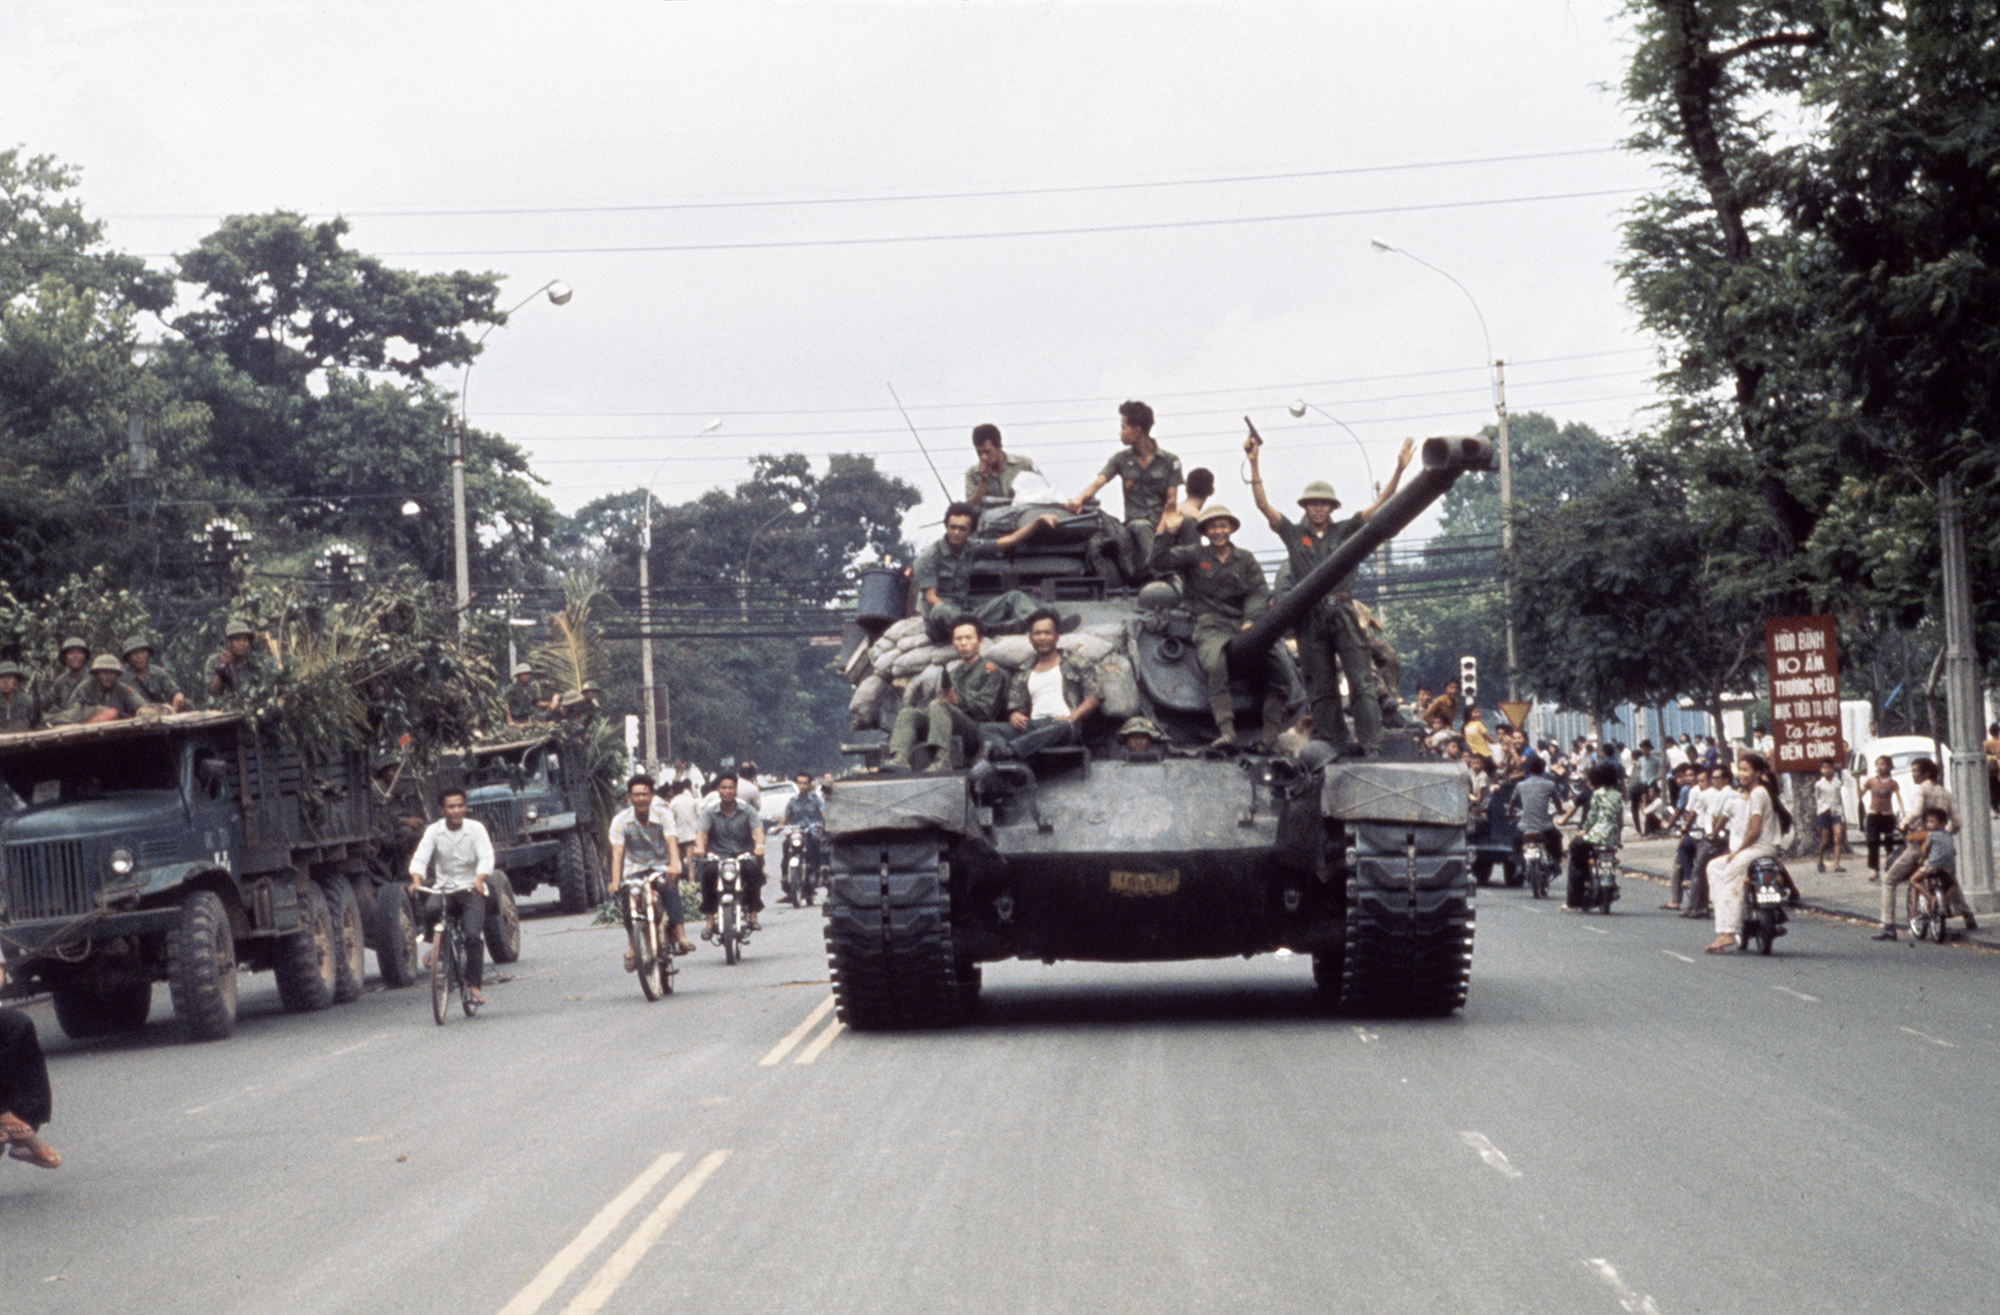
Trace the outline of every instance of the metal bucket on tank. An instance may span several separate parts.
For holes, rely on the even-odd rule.
[[[864,568],[860,574],[855,617],[856,624],[872,638],[906,615],[908,576],[906,569],[883,566]]]

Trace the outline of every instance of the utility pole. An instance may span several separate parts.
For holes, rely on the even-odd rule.
[[[1992,847],[1991,805],[1988,799],[1981,717],[1983,711],[1972,612],[1962,505],[1953,476],[1944,476],[1938,482],[1938,495],[1946,638],[1943,654],[1947,701],[1947,725],[1952,750],[1948,786],[1958,806],[1962,825],[1958,874],[1963,892],[1976,911],[1984,913],[2000,910],[2000,892],[1996,892]]]
[[[650,527],[650,486],[645,493],[639,564],[640,611],[643,684],[642,689],[642,754],[649,770],[658,760],[657,721],[654,685],[655,677],[654,653],[650,625],[650,581],[649,564],[651,540]]]
[[[1501,525],[1505,654],[1509,701],[1519,701],[1517,656],[1512,579],[1514,568],[1513,539],[1513,510],[1509,424],[1504,392],[1504,361],[1494,360],[1495,400],[1497,416],[1497,452],[1499,467],[1499,491],[1502,521]]]

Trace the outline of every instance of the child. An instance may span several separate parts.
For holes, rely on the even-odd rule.
[[[1825,871],[1827,850],[1831,849],[1834,860],[1832,870],[1836,872],[1844,871],[1844,821],[1840,784],[1832,761],[1822,761],[1819,770],[1819,777],[1814,786],[1814,798],[1819,838],[1816,860],[1818,870]]]

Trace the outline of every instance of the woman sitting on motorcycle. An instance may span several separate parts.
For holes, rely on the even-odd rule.
[[[1705,951],[1712,954],[1729,954],[1736,946],[1741,928],[1748,873],[1754,861],[1775,854],[1783,834],[1792,827],[1792,817],[1781,800],[1777,779],[1767,759],[1758,754],[1741,754],[1736,761],[1737,782],[1745,792],[1745,807],[1732,819],[1728,852],[1710,866],[1710,896],[1714,914],[1715,938]]]
[[[1569,847],[1569,867],[1564,912],[1580,912],[1592,862],[1599,847],[1616,848],[1621,837],[1626,802],[1618,786],[1618,768],[1611,759],[1601,759],[1589,768],[1586,780],[1591,789],[1583,825]]]

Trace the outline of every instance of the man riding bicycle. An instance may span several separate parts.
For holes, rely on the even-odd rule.
[[[408,879],[412,893],[422,884],[428,869],[435,865],[432,889],[423,906],[422,917],[427,946],[426,963],[435,952],[436,929],[442,915],[456,918],[466,946],[464,970],[466,999],[473,1006],[483,1005],[483,960],[487,881],[495,867],[495,852],[484,824],[467,818],[466,794],[462,789],[446,788],[437,797],[442,817],[427,828],[409,862]]]
[[[661,905],[667,919],[670,948],[677,954],[691,953],[696,947],[686,939],[678,881],[681,870],[679,844],[671,831],[665,809],[654,809],[654,778],[643,773],[630,776],[627,787],[628,806],[613,816],[608,835],[610,850],[609,891],[617,897],[629,864],[635,881],[655,881],[659,886]],[[631,925],[630,903],[622,898],[618,900],[628,933]],[[627,949],[624,960],[625,972],[638,970],[633,952]]]
[[[703,807],[698,817],[694,851],[699,862],[701,909],[706,921],[704,938],[712,939],[716,931],[719,896],[716,857],[733,856],[739,858],[739,872],[745,892],[744,906],[748,914],[748,930],[761,930],[757,915],[763,908],[761,893],[765,877],[761,860],[765,852],[764,834],[758,814],[737,802],[737,777],[725,771],[714,780],[717,802]]]

